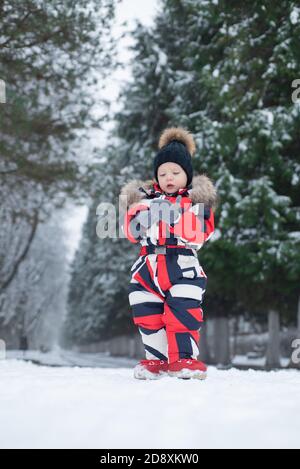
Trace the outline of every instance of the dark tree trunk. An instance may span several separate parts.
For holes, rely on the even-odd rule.
[[[289,364],[289,368],[300,369],[300,365],[299,361],[300,355],[299,346],[299,342],[295,343],[297,344],[291,344],[292,348],[291,349],[291,359]],[[299,297],[298,301],[297,318],[297,335],[296,339],[300,342],[300,294]]]
[[[207,364],[211,364],[211,358],[210,354],[209,349],[207,334],[207,323],[204,323],[202,327],[200,333],[200,339],[199,348],[200,352],[199,355],[199,359]]]
[[[215,319],[215,329],[214,333],[215,339],[215,363],[219,366],[226,367],[231,365],[230,346],[230,336],[229,319],[226,317],[219,317]]]
[[[280,357],[280,320],[279,313],[271,309],[269,312],[268,320],[269,338],[267,350],[266,363],[266,368],[268,369],[281,368]]]

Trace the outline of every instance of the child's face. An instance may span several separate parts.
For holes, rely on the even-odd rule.
[[[158,182],[160,187],[164,192],[172,194],[172,193],[176,192],[180,189],[185,188],[187,184],[187,176],[185,172],[182,167],[175,163],[168,162],[159,166],[158,171]]]

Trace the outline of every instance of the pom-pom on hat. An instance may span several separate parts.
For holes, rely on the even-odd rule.
[[[187,175],[187,187],[191,184],[193,177],[192,156],[194,156],[196,149],[195,141],[191,133],[180,127],[172,127],[164,130],[159,139],[159,151],[154,159],[153,167],[156,180],[158,181],[158,170],[159,166],[165,163],[170,162],[176,163],[181,166]]]

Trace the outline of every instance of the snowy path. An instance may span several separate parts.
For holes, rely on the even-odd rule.
[[[131,369],[56,368],[43,367],[15,360],[0,361],[0,448],[164,448],[269,448],[300,448],[300,373],[295,371],[265,372],[209,369],[209,378],[206,382],[188,381],[167,378],[151,382],[134,381]]]

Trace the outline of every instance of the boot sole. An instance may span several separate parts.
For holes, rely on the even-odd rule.
[[[176,377],[180,379],[185,379],[187,380],[192,379],[205,380],[207,377],[207,372],[203,372],[198,370],[195,370],[183,369],[179,371],[173,371],[175,372],[169,371],[169,376],[174,377]]]
[[[168,372],[165,372],[153,373],[145,369],[136,368],[135,370],[134,368],[134,378],[140,380],[157,380],[162,378],[168,376]]]

